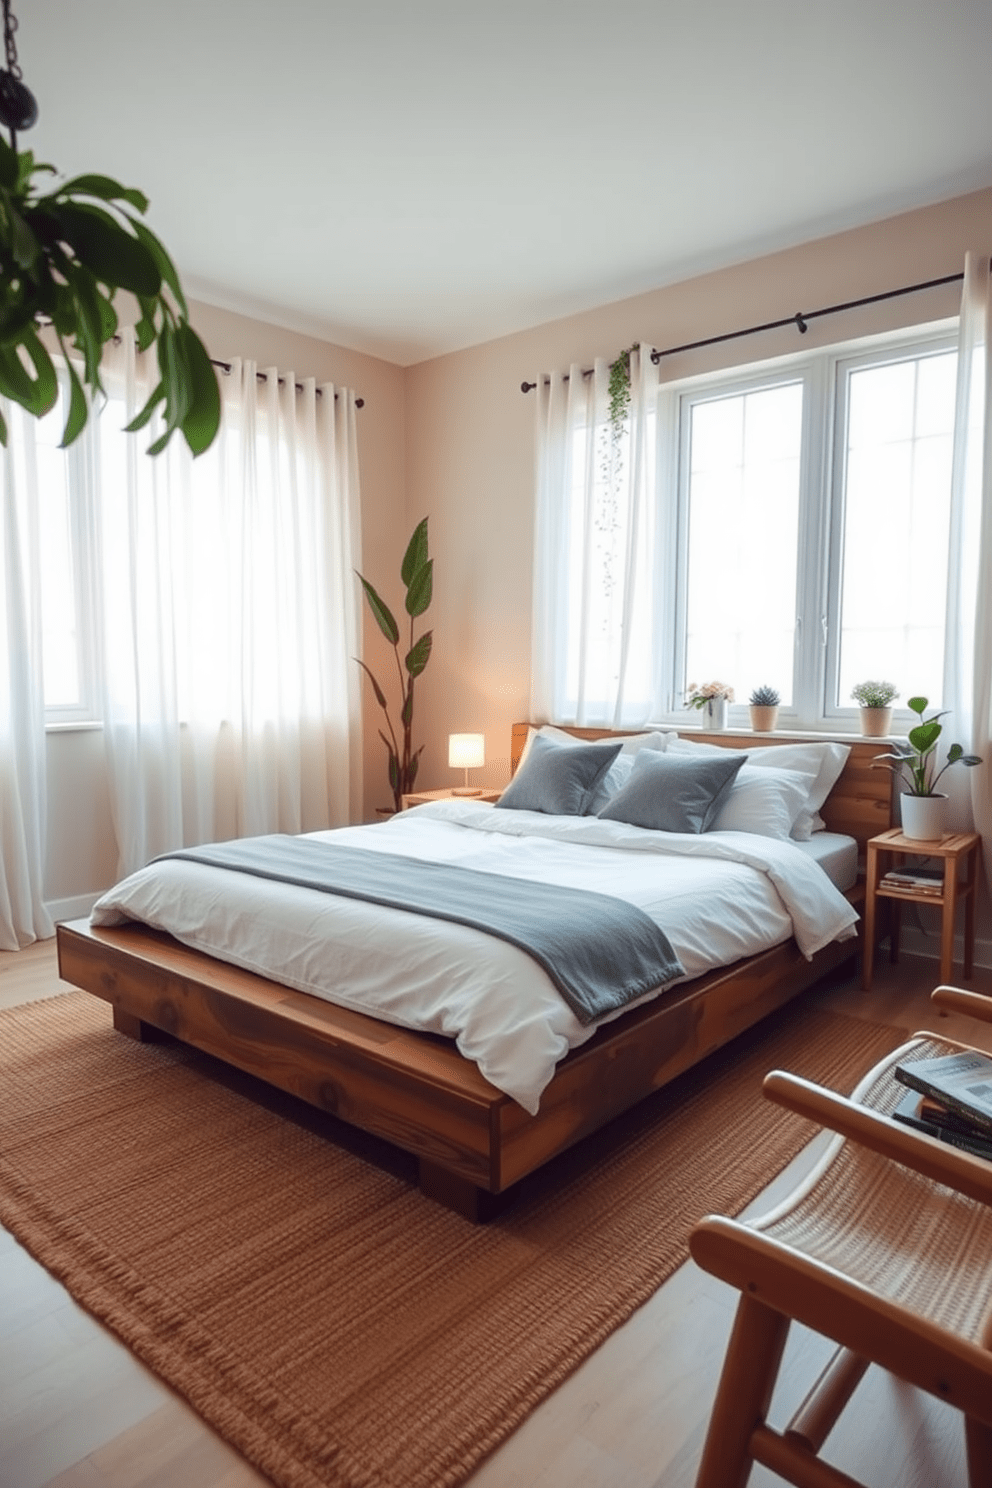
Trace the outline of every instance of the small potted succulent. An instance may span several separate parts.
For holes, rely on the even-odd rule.
[[[850,695],[858,702],[861,709],[861,730],[864,737],[885,737],[891,732],[892,702],[899,697],[899,690],[891,682],[871,680],[855,684]]]
[[[749,707],[752,731],[757,732],[771,732],[776,728],[780,698],[779,691],[768,685],[761,685],[753,690],[749,699]]]
[[[962,746],[956,743],[950,745],[944,765],[936,770],[936,746],[943,729],[939,721],[947,712],[936,712],[928,718],[924,716],[929,700],[924,697],[913,697],[908,700],[908,708],[918,715],[920,722],[908,731],[908,749],[876,756],[872,763],[889,769],[910,789],[901,795],[902,826],[905,835],[916,840],[931,841],[943,837],[947,796],[937,791],[936,786],[944,772],[953,764],[959,763],[972,767],[983,763],[979,756],[964,753]]]
[[[724,730],[727,726],[729,703],[734,702],[734,690],[730,685],[717,681],[701,684],[690,683],[685,696],[686,705],[703,713],[706,725],[711,730]]]

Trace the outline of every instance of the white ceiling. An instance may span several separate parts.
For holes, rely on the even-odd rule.
[[[406,365],[844,228],[992,184],[992,0],[394,0],[14,0],[23,77],[40,101],[40,124],[20,141],[64,172],[101,171],[140,188],[152,199],[148,220],[172,253],[189,294]]]

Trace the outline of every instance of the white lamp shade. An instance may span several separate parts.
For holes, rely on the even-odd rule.
[[[485,736],[481,734],[451,734],[449,738],[449,767],[465,769],[479,768],[484,764],[485,748]]]

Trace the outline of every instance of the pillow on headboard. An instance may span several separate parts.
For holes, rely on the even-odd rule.
[[[530,748],[511,782],[495,804],[497,808],[535,811],[558,815],[582,815],[588,812],[598,786],[620,751],[620,743],[608,740],[598,743],[584,743],[566,746],[539,735],[531,740]]]
[[[659,729],[594,742],[620,744],[620,752],[597,786],[593,798],[586,806],[586,814],[595,814],[626,782],[629,777],[634,758],[642,749],[665,750],[670,734]],[[580,746],[590,742],[548,723],[536,729],[530,727],[517,768],[517,774],[527,758],[534,738],[547,738],[566,747]]]
[[[794,840],[809,840],[812,833],[825,827],[819,811],[839,778],[850,753],[850,746],[836,741],[810,741],[791,744],[760,746],[748,749],[748,767],[782,769],[802,773],[809,781],[808,795],[792,826],[791,835]],[[668,745],[669,753],[708,755],[725,752],[722,746],[715,746],[672,735]]]

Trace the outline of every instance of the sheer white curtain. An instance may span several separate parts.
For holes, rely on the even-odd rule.
[[[949,736],[983,759],[983,766],[965,770],[958,766],[942,777],[956,802],[960,826],[965,824],[968,789],[974,827],[982,833],[987,881],[992,885],[992,377],[989,366],[989,350],[992,345],[992,292],[989,256],[967,254],[961,309],[952,481],[951,560],[949,566],[946,675]]]
[[[623,433],[615,440],[609,421],[609,363],[597,358],[590,375],[578,365],[538,378],[531,712],[533,718],[588,726],[636,727],[667,709],[665,627],[659,622],[667,600],[672,546],[654,494],[659,461],[667,461],[671,424],[665,399],[659,399],[657,370],[646,347],[631,354],[630,407]]]
[[[44,903],[42,883],[45,835],[46,773],[42,651],[43,647],[40,578],[39,504],[33,418],[4,403],[3,412],[8,425],[8,443],[0,461],[0,584],[0,857],[0,950],[13,951],[55,932]]]
[[[219,439],[195,462],[177,438],[157,460],[145,454],[145,437],[122,439],[108,408],[91,449],[91,481],[100,555],[104,729],[121,873],[129,872],[163,851],[198,842],[275,831],[296,832],[349,823],[361,809],[361,742],[355,568],[360,567],[359,502],[354,394],[308,379],[297,392],[293,373],[268,370],[262,383],[248,360],[221,378],[223,417]],[[129,417],[145,401],[147,376],[129,335],[105,365],[108,385],[123,391]]]

